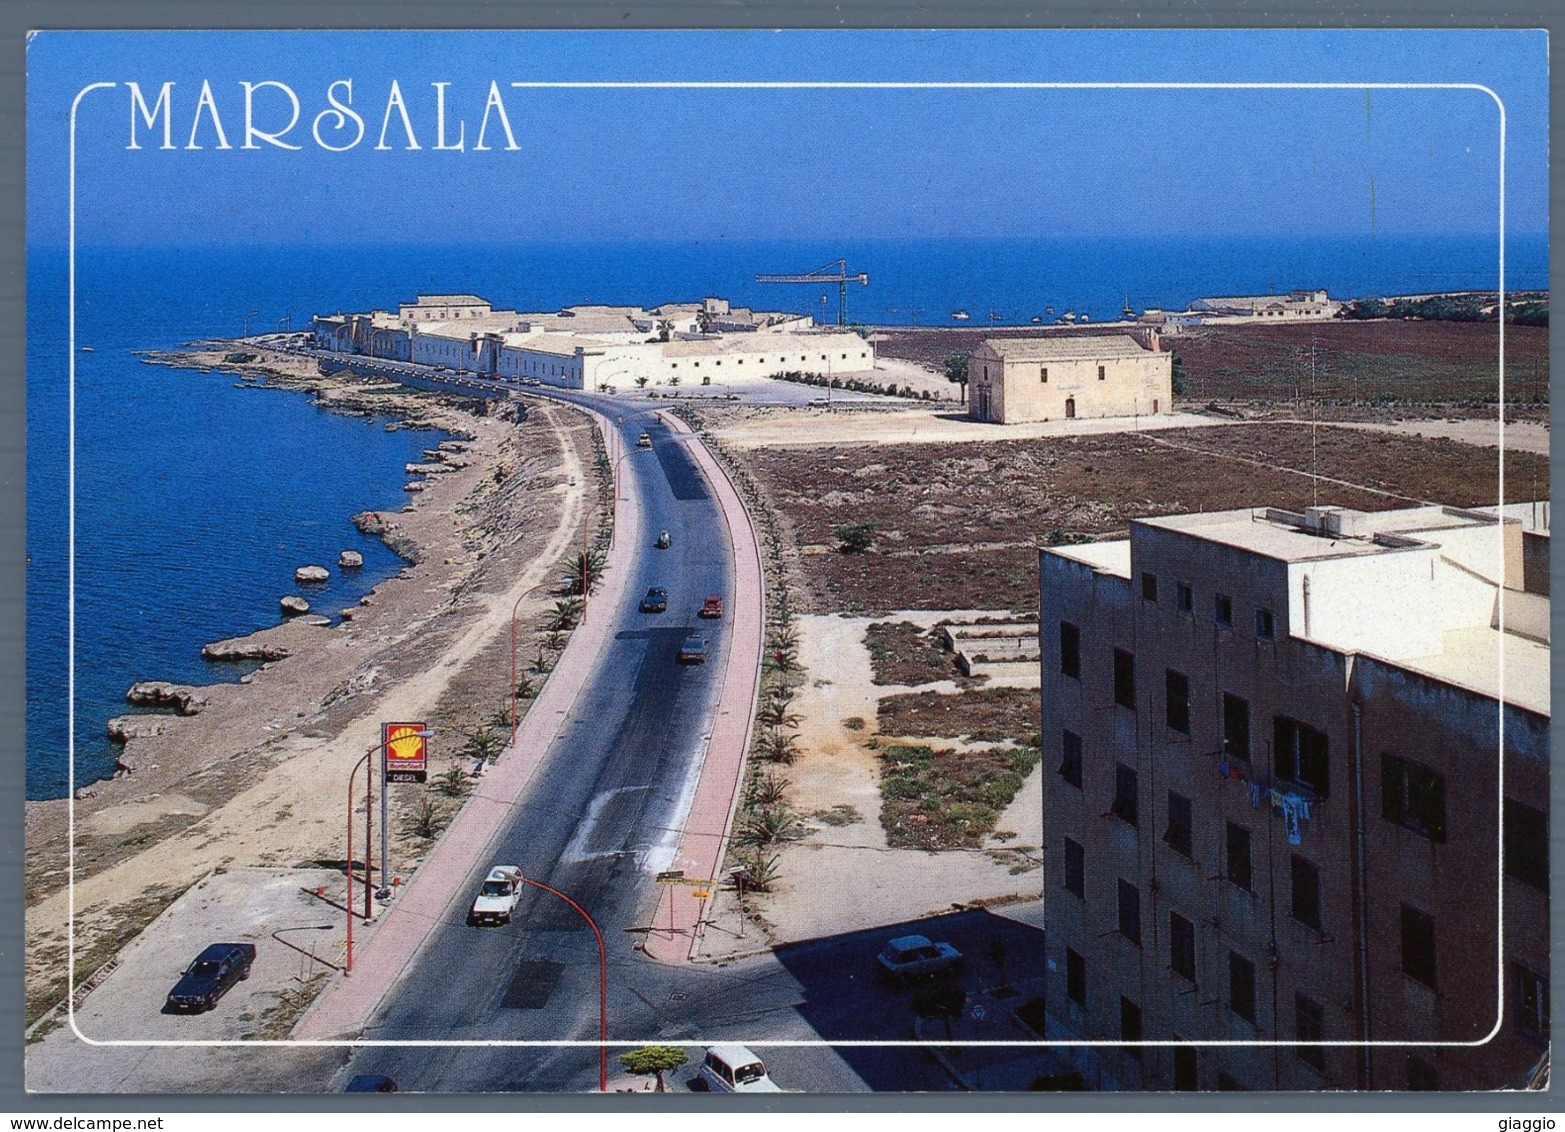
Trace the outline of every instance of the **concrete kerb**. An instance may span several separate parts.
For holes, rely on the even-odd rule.
[[[719,501],[734,558],[733,631],[716,720],[674,863],[715,886],[739,799],[743,767],[749,747],[760,683],[765,627],[765,584],[758,541],[743,502],[724,469],[686,422],[663,410],[657,415],[674,431],[695,440],[688,447]],[[669,921],[656,914],[642,948],[652,958],[666,961],[693,960],[701,939],[700,928],[712,899],[679,902],[671,885],[672,928],[656,926]]]
[[[321,1040],[354,1034],[365,1026],[454,903],[463,899],[454,882],[485,854],[559,734],[590,672],[611,640],[612,617],[592,617],[590,604],[587,616],[571,636],[537,699],[519,726],[513,741],[480,781],[454,821],[439,838],[396,901],[369,926],[357,952],[354,976],[337,975],[302,1017],[290,1036],[297,1040]],[[627,564],[638,544],[639,514],[634,507],[621,508],[617,491],[613,504],[615,524],[625,527],[606,560],[597,604],[610,610],[621,603],[632,572]],[[614,423],[592,410],[578,405],[597,421],[607,437]]]

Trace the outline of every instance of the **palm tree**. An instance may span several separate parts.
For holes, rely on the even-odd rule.
[[[799,738],[794,734],[777,730],[769,730],[762,735],[757,744],[758,753],[767,761],[783,763],[792,763],[798,755],[797,744]]]

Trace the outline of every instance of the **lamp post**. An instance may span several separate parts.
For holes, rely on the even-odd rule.
[[[575,901],[561,892],[539,881],[523,876],[523,882],[547,892],[564,901],[584,919],[595,935],[599,954],[600,980],[600,1092],[607,1092],[607,1070],[606,1066],[607,1032],[606,951],[601,931],[588,913]]]
[[[368,922],[373,916],[372,900],[373,892],[371,883],[372,859],[373,771],[372,757],[378,750],[383,752],[386,745],[384,739],[370,747],[356,763],[350,773],[347,804],[347,858],[346,865],[347,887],[344,903],[346,918],[346,952],[344,975],[351,975],[353,956],[353,895],[352,891],[353,809],[354,784],[359,766],[366,767],[366,816],[365,823],[364,906],[363,919]],[[425,731],[417,734],[427,737],[431,732]],[[386,802],[383,794],[383,822]],[[385,865],[383,840],[383,875]]]

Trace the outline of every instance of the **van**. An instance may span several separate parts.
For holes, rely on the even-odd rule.
[[[710,1091],[744,1093],[774,1093],[782,1090],[769,1078],[766,1067],[759,1057],[745,1046],[736,1044],[726,1044],[711,1046],[706,1050],[698,1076]]]

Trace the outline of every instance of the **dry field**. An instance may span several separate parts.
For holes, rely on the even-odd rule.
[[[1315,393],[1337,410],[1356,404],[1411,406],[1494,403],[1497,393],[1498,324],[1407,320],[1341,321],[1289,326],[1254,324],[1202,329],[1164,338],[1164,345],[1181,360],[1189,403],[1203,404],[1210,400],[1291,402],[1310,396],[1309,349],[1315,349]],[[944,329],[923,331],[885,330],[876,350],[884,357],[905,359],[936,367],[949,355],[968,352],[985,337],[1012,337],[1040,333],[1039,329]],[[1548,328],[1510,325],[1506,327],[1507,402],[1548,403]],[[1104,327],[1068,333],[1125,333],[1125,328]]]
[[[941,444],[754,449],[743,457],[784,532],[784,556],[810,612],[872,612],[894,609],[1036,609],[1036,546],[1078,538],[1102,538],[1124,533],[1132,518],[1267,505],[1295,509],[1317,502],[1377,511],[1424,502],[1483,506],[1498,497],[1496,452],[1445,440],[1321,426],[1312,449],[1309,425],[1276,423],[998,442],[983,445]],[[1510,498],[1530,498],[1548,490],[1547,459],[1513,451],[1506,462]],[[868,550],[842,554],[837,528],[866,522],[876,528]]]

